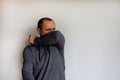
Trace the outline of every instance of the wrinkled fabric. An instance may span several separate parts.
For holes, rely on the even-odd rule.
[[[23,55],[23,65],[22,72],[23,80],[65,80],[65,69],[64,52],[64,46],[65,40],[63,34],[59,31],[53,31],[55,32],[51,32],[39,38],[36,38],[34,43],[36,44],[32,45],[28,45],[24,50]]]

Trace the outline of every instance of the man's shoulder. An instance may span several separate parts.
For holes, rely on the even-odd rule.
[[[24,49],[25,50],[29,50],[27,49],[32,50],[37,50],[39,48],[37,46],[30,44],[31,45],[27,45]]]
[[[24,56],[28,55],[32,55],[34,58],[35,54],[39,53],[39,48],[33,45],[28,45],[24,48],[23,53]]]

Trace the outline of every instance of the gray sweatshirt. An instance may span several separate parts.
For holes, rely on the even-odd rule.
[[[33,45],[29,45],[26,47],[25,48],[23,54],[23,65],[22,72],[23,80],[65,80],[65,69],[64,52],[64,46],[65,40],[63,34],[59,31],[53,31],[55,32],[51,32],[39,38],[36,38],[35,40],[35,44]]]

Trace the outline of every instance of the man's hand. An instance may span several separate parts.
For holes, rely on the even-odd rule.
[[[29,40],[28,40],[30,44],[34,44],[35,36],[36,35],[31,34],[33,35],[29,35]]]

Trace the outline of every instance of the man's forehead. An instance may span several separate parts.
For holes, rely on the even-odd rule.
[[[44,22],[43,20],[43,25],[54,25],[56,24],[52,21],[45,20]]]
[[[43,22],[43,27],[44,29],[51,28],[55,28],[55,25],[53,21],[49,21],[47,20]]]

